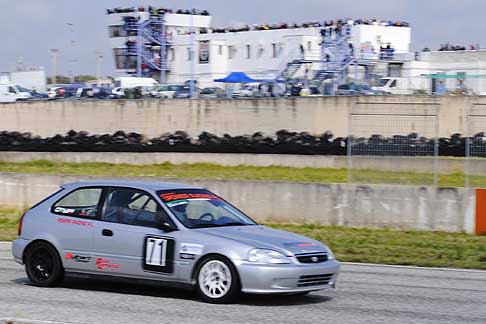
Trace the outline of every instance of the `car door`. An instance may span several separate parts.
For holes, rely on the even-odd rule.
[[[72,190],[52,205],[51,209],[52,219],[49,223],[51,230],[55,235],[63,265],[66,270],[81,271],[89,271],[92,269],[93,255],[93,236],[96,219],[101,206],[102,188],[98,187],[83,187]]]
[[[180,232],[176,231],[168,233],[158,228],[160,223],[165,222],[173,223],[162,208],[150,193],[137,189],[121,187],[111,187],[106,190],[101,216],[94,229],[94,248],[96,252],[96,271],[100,273],[141,278],[170,280],[176,278],[174,261],[176,246]]]

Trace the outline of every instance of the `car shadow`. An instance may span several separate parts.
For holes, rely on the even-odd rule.
[[[67,278],[56,287],[60,288],[78,290],[104,292],[121,294],[146,296],[175,299],[181,299],[198,302],[202,302],[193,290],[171,287],[160,285],[152,285],[140,283],[135,283],[113,280],[87,279]],[[253,306],[294,306],[310,304],[317,304],[331,301],[332,297],[320,295],[315,293],[311,293],[304,296],[278,295],[261,295],[243,294],[234,304]],[[12,280],[11,282],[22,285],[31,286],[30,281],[25,277]]]
[[[315,293],[311,293],[304,296],[280,295],[259,295],[243,294],[241,298],[237,303],[237,304],[253,306],[294,306],[314,304],[318,304],[332,301],[334,299],[328,296],[319,295]]]

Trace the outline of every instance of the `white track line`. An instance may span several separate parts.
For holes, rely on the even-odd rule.
[[[20,318],[0,318],[0,323],[6,323],[11,322],[15,324],[74,324],[71,322],[64,322],[48,321],[36,320]]]
[[[426,267],[413,266],[395,265],[378,264],[366,263],[345,262],[341,262],[342,265],[365,266],[373,267],[390,268],[412,269],[415,270],[426,270],[445,271],[464,272],[475,273],[479,273],[486,274],[486,270],[464,269],[448,268]]]

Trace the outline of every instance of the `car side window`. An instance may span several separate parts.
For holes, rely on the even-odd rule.
[[[92,218],[96,217],[98,209],[98,205],[101,197],[102,192],[102,188],[86,188],[76,190],[68,194],[60,200],[53,205],[52,210],[53,213],[65,215],[70,216]]]
[[[172,223],[170,219],[160,205],[154,200],[152,196],[145,192],[139,190],[127,188],[112,188],[107,195],[104,205],[101,219],[108,222],[118,223],[122,224],[157,228],[162,222],[168,222]]]

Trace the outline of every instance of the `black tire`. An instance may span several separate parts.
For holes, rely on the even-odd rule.
[[[208,303],[221,304],[231,303],[240,295],[241,291],[241,287],[239,277],[235,267],[229,260],[221,256],[209,256],[202,261],[199,265],[196,272],[195,276],[196,282],[196,290],[200,298],[204,301]],[[202,269],[204,271],[205,266],[211,263],[217,263],[219,262],[224,264],[229,271],[231,278],[228,289],[227,289],[223,296],[217,296],[217,297],[208,295],[204,288],[201,287],[205,285],[200,282],[201,273]],[[220,280],[221,284],[228,283],[228,281]],[[214,289],[218,291],[218,288]]]
[[[62,281],[64,274],[64,270],[58,254],[55,248],[50,244],[46,242],[37,242],[30,246],[26,252],[25,261],[25,267],[27,275],[33,285],[41,287],[51,287]]]

